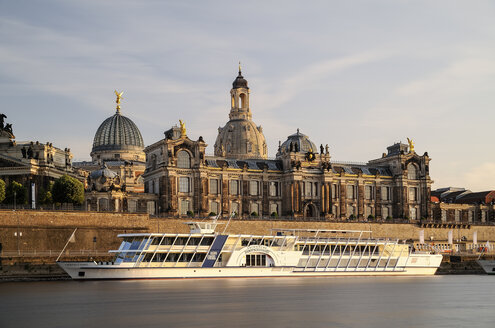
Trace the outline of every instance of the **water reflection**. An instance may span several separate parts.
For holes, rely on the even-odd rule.
[[[433,277],[422,277],[301,278],[162,280],[61,282],[12,283],[0,284],[0,327],[141,327],[225,327],[420,327],[493,327],[495,316],[493,309],[494,277],[484,276],[437,276]]]

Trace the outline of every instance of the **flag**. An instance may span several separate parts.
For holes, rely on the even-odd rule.
[[[75,235],[76,230],[75,229],[69,239],[70,244],[71,243],[75,243],[76,242]]]
[[[477,231],[474,231],[473,234],[473,244],[477,244],[478,243],[477,238]]]
[[[424,230],[425,229],[419,231],[419,242],[420,244],[424,244]]]
[[[448,235],[448,242],[449,244],[453,244],[453,230],[449,230]]]

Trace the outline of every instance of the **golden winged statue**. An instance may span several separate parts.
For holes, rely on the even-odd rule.
[[[179,119],[180,125],[181,136],[185,136],[186,135],[186,131],[185,122],[184,123],[181,119],[180,121]]]
[[[117,97],[116,101],[117,105],[116,107],[117,111],[120,111],[120,102],[122,98],[123,92],[120,92],[120,93],[116,90],[114,90],[115,94]]]
[[[414,148],[414,144],[412,139],[407,138],[409,145],[409,152],[411,153],[415,152]]]

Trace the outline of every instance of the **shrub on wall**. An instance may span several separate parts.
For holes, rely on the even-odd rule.
[[[1,178],[0,181],[0,202],[4,202],[2,201],[4,200],[6,195],[5,194],[5,183]]]
[[[39,188],[38,195],[38,203],[43,205],[52,204],[53,202],[53,198],[52,193],[53,183],[50,183],[48,190],[47,190],[42,187]]]
[[[53,201],[57,203],[70,203],[79,205],[84,202],[84,185],[78,180],[67,175],[64,175],[55,181],[52,189],[52,193]]]
[[[9,204],[14,204],[14,197],[15,199],[15,203],[18,204],[27,204],[28,200],[28,192],[27,188],[20,183],[16,182],[17,181],[13,181],[7,186],[5,196],[4,203]]]

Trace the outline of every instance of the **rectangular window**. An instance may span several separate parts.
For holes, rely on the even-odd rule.
[[[234,202],[232,203],[231,204],[231,213],[229,214],[234,214],[236,217],[239,213],[239,204],[235,202]]]
[[[388,207],[384,207],[386,206],[382,207],[382,217],[384,218],[388,218],[386,217],[390,216]]]
[[[190,178],[186,177],[180,177],[179,180],[179,192],[186,193],[190,192]]]
[[[260,194],[259,191],[259,181],[250,181],[250,195],[252,196],[256,196]]]
[[[210,205],[210,212],[214,213],[215,215],[219,214],[219,203],[217,202],[211,202]]]
[[[334,199],[338,198],[338,189],[336,184],[332,184],[332,188],[331,191],[332,195],[332,199]]]
[[[272,203],[271,205],[270,203],[270,215],[274,214],[274,213],[278,215],[279,214],[278,211],[278,205],[276,203]]]
[[[368,218],[371,214],[372,216],[372,208],[370,206],[366,206],[365,209],[365,217]]]
[[[310,197],[312,194],[312,183],[310,182],[305,182],[304,187],[304,195]]]
[[[230,183],[230,194],[233,195],[239,195],[239,181],[237,180],[231,180]]]
[[[412,187],[410,188],[409,189],[409,200],[412,201],[417,201],[417,189],[416,187]]]
[[[210,179],[210,194],[218,194],[219,188],[218,189],[219,180],[217,179]]]
[[[347,198],[349,199],[353,199],[357,198],[355,196],[355,186],[353,185],[348,185],[347,188]]]
[[[250,209],[251,211],[251,215],[256,215],[256,216],[260,214],[259,211],[259,205],[256,203],[251,203]]]
[[[182,215],[186,215],[189,210],[189,201],[187,200],[181,200],[180,203],[180,214]]]
[[[382,200],[389,200],[392,198],[390,197],[391,191],[390,193],[391,188],[389,187],[382,187],[381,192],[382,190]]]
[[[279,196],[279,183],[277,182],[270,182],[269,190],[270,196]]]
[[[373,187],[371,185],[367,185],[366,187],[365,185],[365,199],[368,200],[372,200],[373,198]]]
[[[411,207],[410,210],[410,219],[415,220],[417,219],[417,209],[415,207]]]

